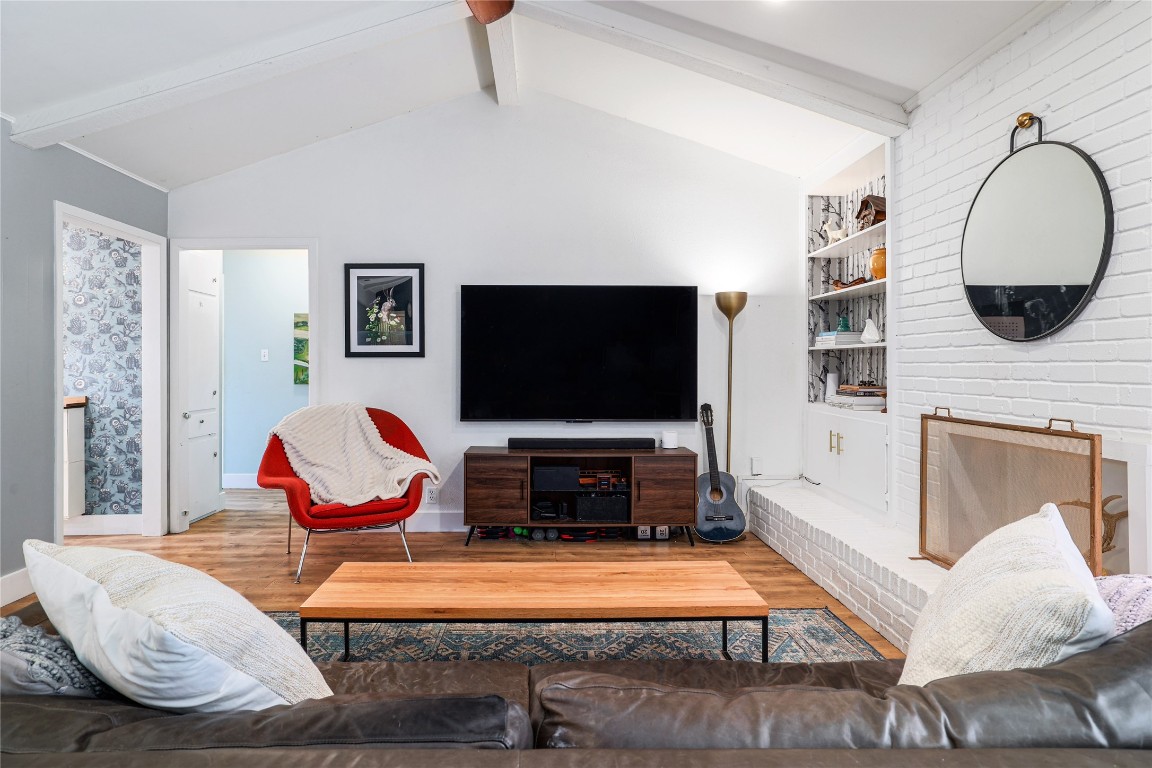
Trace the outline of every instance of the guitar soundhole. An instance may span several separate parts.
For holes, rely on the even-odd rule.
[[[716,502],[720,501],[724,498],[724,494],[721,489],[711,488],[709,494],[711,499]]]

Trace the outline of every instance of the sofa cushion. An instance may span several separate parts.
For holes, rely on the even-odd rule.
[[[1096,579],[1097,588],[1105,602],[1114,615],[1117,633],[1128,631],[1138,625],[1152,620],[1152,576],[1137,574],[1120,574],[1100,577]]]
[[[528,667],[520,663],[504,661],[470,661],[464,662],[442,662],[426,661],[404,662],[321,662],[317,665],[331,689],[337,694],[354,693],[386,692],[394,696],[424,695],[461,696],[493,694],[519,704],[527,710],[529,704]]]
[[[1042,666],[1096,647],[1114,633],[1114,621],[1079,550],[1075,546],[1055,505],[1046,503],[1038,513],[1005,526],[984,537],[957,561],[925,604],[913,630],[900,683],[919,686],[935,679],[972,672]]]
[[[681,688],[698,688],[724,692],[771,686],[797,686],[845,690],[861,690],[873,696],[879,696],[899,680],[903,660],[806,663],[777,663],[692,659],[669,660],[590,660],[536,665],[530,668],[529,679],[533,694],[530,712],[535,727],[540,721],[539,692],[555,675],[576,672],[591,672]]]
[[[538,688],[540,718],[536,730],[538,747],[577,747],[586,749],[821,748],[963,748],[1070,747],[1144,749],[1152,744],[1152,622],[1112,639],[1094,651],[1078,654],[1045,668],[975,673],[941,679],[924,686],[895,685],[878,696],[859,689],[834,689],[800,685],[781,685],[722,690],[680,687],[591,672],[555,673]]]
[[[4,695],[31,694],[53,694],[86,697],[96,697],[105,694],[105,686],[81,663],[72,650],[60,637],[46,634],[41,627],[26,627],[17,616],[10,616],[0,620],[0,692]]]
[[[31,539],[24,543],[25,559],[33,587],[50,620],[86,667],[120,693],[147,706],[183,712],[222,712],[259,709],[332,695],[319,671],[293,638],[236,592],[198,570],[138,552],[94,547],[63,547]]]
[[[531,733],[525,709],[495,696],[453,697],[395,697],[377,694],[344,694],[256,711],[176,714],[126,703],[59,697],[6,697],[0,701],[0,738],[7,753],[66,752],[142,752],[168,750],[195,750],[233,747],[256,748],[322,745],[517,749],[531,746]]]

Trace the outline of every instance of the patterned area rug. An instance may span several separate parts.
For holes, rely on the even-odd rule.
[[[586,659],[721,658],[721,628],[718,622],[520,623],[384,623],[351,625],[351,652],[353,661],[455,661],[469,659],[497,659],[532,664]],[[884,659],[882,655],[826,608],[822,609],[772,609],[769,621],[768,656],[772,662],[804,662]],[[338,661],[343,654],[343,625],[336,623],[309,623],[309,654],[316,661]],[[733,659],[760,661],[760,627],[758,622],[729,621],[729,647]],[[297,612],[269,612],[270,617],[294,637],[299,637],[299,620]]]

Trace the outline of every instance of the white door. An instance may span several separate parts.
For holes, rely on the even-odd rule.
[[[172,289],[174,358],[171,372],[172,416],[170,530],[175,533],[186,531],[191,523],[223,508],[220,467],[220,292],[222,276],[222,252],[217,250],[186,250],[176,247],[173,252],[175,280]]]

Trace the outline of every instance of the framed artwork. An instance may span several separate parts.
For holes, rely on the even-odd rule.
[[[403,264],[345,264],[345,357],[424,357],[424,264],[407,263]]]

